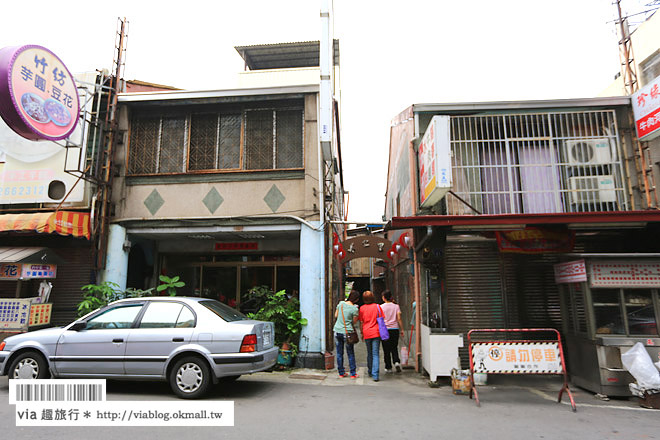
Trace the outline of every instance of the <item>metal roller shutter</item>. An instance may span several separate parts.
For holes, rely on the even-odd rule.
[[[93,282],[93,260],[91,247],[81,247],[55,248],[53,250],[59,255],[67,261],[63,264],[57,266],[57,278],[51,281],[53,285],[51,293],[50,300],[53,304],[53,312],[51,322],[54,325],[64,325],[69,323],[77,317],[77,305],[82,299],[81,287],[85,285]]]
[[[495,241],[475,242],[448,242],[445,251],[445,263],[449,325],[450,332],[463,333],[466,342],[465,347],[459,350],[462,365],[465,369],[469,364],[466,334],[470,329],[481,328],[504,328],[506,324],[506,304],[503,292],[501,276],[499,255]]]

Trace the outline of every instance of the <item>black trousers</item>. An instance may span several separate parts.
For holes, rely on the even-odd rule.
[[[382,342],[385,360],[384,361],[386,369],[392,369],[393,364],[401,362],[400,361],[398,350],[399,329],[388,329],[389,335],[390,336],[388,340]]]

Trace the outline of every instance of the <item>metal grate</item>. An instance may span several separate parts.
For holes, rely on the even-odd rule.
[[[246,161],[245,168],[249,170],[269,169],[273,169],[273,126],[274,112],[270,110],[259,110],[257,111],[248,111],[246,115],[246,142],[245,149]]]
[[[624,186],[619,140],[614,111],[591,111],[585,112],[475,116],[459,116],[451,118],[451,139],[454,192],[482,214],[537,213],[611,211],[630,210]],[[453,196],[447,199],[447,213],[451,215],[477,214],[473,210]]]
[[[161,121],[161,134],[159,154],[159,161],[158,172],[163,173],[173,173],[185,171],[185,157],[184,153],[185,149],[186,121],[185,117],[163,117]]]
[[[303,121],[302,112],[298,110],[282,110],[276,112],[276,140],[277,144],[276,163],[276,168],[300,168],[304,165],[302,163],[303,157],[302,135],[303,129]]]
[[[131,129],[130,143],[131,147],[129,153],[128,168],[129,174],[148,174],[156,172],[156,164],[157,146],[160,122],[159,118],[142,118],[138,119],[134,119]]]
[[[218,125],[218,114],[192,114],[191,119],[190,150],[189,155],[189,162],[188,166],[190,170],[207,170],[216,168]]]
[[[220,169],[235,169],[240,168],[240,147],[241,125],[241,114],[223,115],[220,118],[220,147],[217,167]]]

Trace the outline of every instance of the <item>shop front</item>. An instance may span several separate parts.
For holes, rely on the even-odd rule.
[[[288,295],[299,297],[300,285],[300,227],[296,225],[271,225],[244,227],[204,227],[186,230],[164,227],[150,229],[134,225],[127,229],[128,271],[126,279],[127,287],[141,289],[151,287],[161,274],[170,277],[178,276],[186,285],[176,290],[178,295],[202,297],[216,299],[246,313],[256,312],[259,302],[255,297],[266,292],[286,291]]]
[[[590,254],[567,256],[562,263],[555,265],[556,280],[560,287],[563,313],[563,327],[569,360],[569,371],[575,384],[597,393],[616,396],[630,396],[628,385],[635,380],[624,368],[620,356],[638,342],[643,344],[654,362],[660,361],[660,335],[658,331],[658,319],[660,315],[660,254]]]

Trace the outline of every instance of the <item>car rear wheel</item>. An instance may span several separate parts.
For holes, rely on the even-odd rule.
[[[28,351],[20,354],[15,358],[10,366],[8,373],[8,377],[12,379],[43,379],[48,377],[49,375],[47,362],[41,354],[33,351]]]
[[[211,372],[206,362],[200,358],[191,356],[183,358],[177,361],[171,371],[169,379],[171,388],[176,395],[182,398],[193,399],[201,397],[207,392],[211,383]]]

